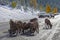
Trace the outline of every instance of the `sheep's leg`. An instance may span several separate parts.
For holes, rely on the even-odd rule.
[[[36,32],[39,33],[39,28],[36,28]]]
[[[22,31],[24,35],[24,28]]]
[[[45,24],[46,29],[48,29],[48,24]]]
[[[7,30],[9,31],[9,36],[12,36],[12,31],[11,30]]]
[[[50,25],[50,29],[52,29],[52,25]]]

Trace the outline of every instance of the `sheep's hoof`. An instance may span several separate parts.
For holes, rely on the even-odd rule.
[[[30,36],[34,36],[34,32],[33,34],[32,32]]]

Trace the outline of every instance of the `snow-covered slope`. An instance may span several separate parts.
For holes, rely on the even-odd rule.
[[[37,16],[31,14],[33,13],[29,12],[31,11],[25,12],[22,7],[22,10],[18,9],[9,9],[9,7],[5,6],[0,6],[0,21],[9,21],[9,19],[13,19],[22,20],[23,18],[23,20],[27,19],[25,20],[31,19],[37,17]]]

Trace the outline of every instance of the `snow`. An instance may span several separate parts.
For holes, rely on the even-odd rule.
[[[26,12],[25,13],[23,7],[22,10],[16,9],[12,9],[12,10],[7,7],[8,6],[3,6],[1,7],[0,5],[0,13],[1,17],[0,15],[1,19],[0,20],[2,21],[9,21],[10,19],[14,19],[23,20],[21,19],[25,20],[26,18],[26,20],[34,18],[39,18],[36,16],[32,15],[32,13],[30,11]],[[3,18],[2,19],[2,17],[3,17]],[[3,20],[3,19],[4,19],[5,20]]]
[[[59,38],[60,38],[57,34],[59,34],[60,36],[60,30],[59,32],[60,28],[60,21],[59,23],[60,19],[60,15],[57,15],[53,18],[48,19],[50,20],[53,26],[52,29],[47,29],[49,30],[43,29],[45,27],[45,23],[44,22],[45,18],[39,18],[37,17],[37,13],[39,13],[39,11],[33,11],[33,16],[31,10],[32,9],[28,8],[28,11],[25,12],[22,6],[21,10],[19,9],[12,9],[6,6],[0,6],[0,40],[60,40]],[[34,18],[36,18],[34,17],[38,18],[39,28],[39,34],[38,34],[34,36],[28,36],[30,37],[26,36],[22,36],[20,35],[16,37],[10,38],[8,36],[9,22],[7,22],[11,19],[18,20],[16,19],[21,20],[25,20],[23,21],[28,20]],[[58,39],[54,36],[57,35]],[[2,22],[1,23],[1,21],[2,21]]]
[[[60,15],[56,15],[55,18],[55,19],[60,20],[60,17],[59,19]]]

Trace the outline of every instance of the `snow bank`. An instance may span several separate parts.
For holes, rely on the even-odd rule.
[[[57,24],[58,22],[58,26],[60,24],[59,20],[60,22],[60,15],[56,15],[55,17],[50,19],[52,23],[53,24]]]
[[[58,15],[57,15],[54,17],[57,21],[60,20],[60,14]]]
[[[12,9],[12,10],[5,6],[5,7],[0,6],[0,22],[3,21],[1,22],[5,21],[9,21],[11,19],[15,19],[22,20],[26,20],[34,18],[39,18],[37,16],[33,15],[32,14],[33,13],[29,12],[31,11],[25,12],[22,10],[16,9]],[[31,13],[31,14],[30,14],[30,13]]]

